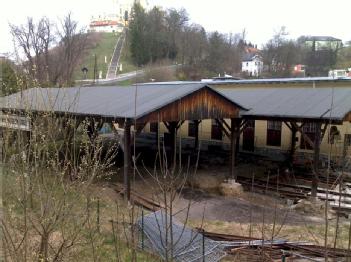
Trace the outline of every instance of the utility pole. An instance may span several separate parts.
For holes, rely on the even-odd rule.
[[[97,70],[97,57],[95,53],[94,56],[94,68],[93,72],[94,70],[93,75],[93,84],[97,83],[96,82]]]

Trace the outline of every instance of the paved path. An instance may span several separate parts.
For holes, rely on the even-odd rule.
[[[108,79],[97,79],[95,85],[114,85],[114,84],[118,85],[118,83],[123,81],[136,78],[144,75],[145,74],[145,70],[141,69],[143,70],[139,70],[126,73],[122,74],[118,74],[118,75],[112,78]],[[92,79],[88,79],[84,80],[78,80],[75,82],[80,83],[81,83],[82,86],[88,86],[93,85],[94,80]],[[180,65],[169,65],[164,67],[167,68],[175,69],[179,66],[182,66]]]
[[[125,40],[125,39],[126,34],[124,30],[117,40],[113,55],[110,62],[108,70],[107,69],[106,79],[112,79],[116,77],[119,65],[119,62],[123,47]]]

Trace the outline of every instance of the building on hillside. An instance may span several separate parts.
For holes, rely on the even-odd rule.
[[[0,61],[1,61],[7,58],[7,55],[3,53],[0,53]]]
[[[260,76],[263,70],[263,60],[261,56],[259,54],[255,53],[246,53],[243,58],[242,65],[242,72],[247,74],[247,75],[252,77],[256,77]]]
[[[122,20],[129,20],[129,17],[132,11],[133,5],[136,3],[141,5],[144,9],[148,9],[149,5],[147,0],[116,0],[116,4],[117,16]]]
[[[295,77],[305,77],[306,67],[307,66],[300,64],[296,64],[298,65],[295,65],[293,70],[292,75]]]
[[[310,49],[314,51],[331,50],[336,50],[342,47],[342,40],[334,37],[328,36],[302,36],[301,38],[300,36],[300,41],[307,47],[312,48]]]
[[[124,23],[121,22],[116,15],[110,15],[106,16],[103,16],[93,17],[89,25],[89,32],[104,32],[109,33],[122,32],[124,27]]]
[[[343,69],[336,69],[334,70],[330,70],[328,74],[329,77],[336,78],[348,78],[349,76],[349,70]]]
[[[97,16],[93,16],[89,25],[89,32],[105,32],[109,33],[122,32],[124,27],[128,24],[128,22],[134,3],[139,3],[142,7],[146,9],[148,8],[148,4],[147,0],[114,0],[112,7],[112,13],[108,14],[100,14]]]

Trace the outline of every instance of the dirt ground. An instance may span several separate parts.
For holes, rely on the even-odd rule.
[[[189,194],[184,193],[189,189],[186,189],[178,200],[175,205],[177,210],[181,210],[191,202],[189,214],[189,218],[193,220],[198,220],[203,218],[206,220],[242,223],[247,223],[250,221],[253,223],[262,223],[263,218],[266,223],[270,224],[275,222],[280,224],[284,223],[288,225],[300,225],[308,223],[320,223],[324,221],[323,218],[314,216],[307,216],[303,214],[300,214],[288,207],[281,204],[282,201],[268,196],[248,192],[244,192],[242,196],[236,197],[234,198],[211,194],[207,194],[200,191],[199,197],[195,196],[195,199],[189,199]],[[184,218],[186,211],[185,209],[178,217]]]
[[[205,184],[205,188],[194,187],[193,181],[187,183],[177,196],[174,202],[174,211],[177,219],[192,228],[201,228],[210,232],[258,238],[304,242],[312,243],[323,246],[325,239],[325,218],[323,213],[304,213],[293,208],[287,199],[261,193],[253,193],[246,190],[235,197],[223,196],[210,185],[224,181],[228,172],[227,168],[219,166],[213,167],[208,167],[197,170],[197,179]],[[123,170],[119,170],[118,176],[109,181],[99,182],[91,193],[95,196],[99,196],[102,202],[101,209],[101,232],[111,232],[111,219],[117,220],[128,219],[131,208],[116,191],[115,182],[123,183]],[[141,176],[132,172],[132,190],[149,199],[156,199],[162,195],[156,181],[146,172]],[[337,247],[348,248],[350,220],[341,219],[338,226],[338,236]],[[254,171],[256,178],[265,172],[265,167],[256,168],[251,165],[246,165],[239,168],[240,175],[250,176]],[[335,217],[328,220],[327,236],[329,246],[333,246],[335,239],[336,220]],[[228,256],[220,261],[263,261],[259,260],[253,260],[251,252],[248,258],[239,252],[236,256]],[[137,206],[134,221],[140,217],[142,209]],[[187,208],[190,204],[189,213]]]
[[[242,223],[262,223],[263,218],[266,223],[283,223],[289,225],[300,225],[308,223],[320,223],[324,221],[324,218],[319,216],[309,216],[298,212],[289,207],[284,199],[267,195],[244,191],[240,196],[234,197],[228,197],[222,196],[217,192],[213,190],[204,190],[191,187],[185,186],[181,191],[176,201],[174,202],[179,218],[183,220],[186,215],[186,207],[190,204],[189,219],[196,220],[202,219],[216,221]],[[141,179],[137,177],[133,185],[133,189],[152,199],[157,193],[158,189],[154,179],[146,176]],[[215,176],[220,181],[225,179],[223,168],[220,167],[215,170],[200,170],[196,175],[201,179],[202,176]],[[244,168],[240,170],[243,172]]]
[[[241,195],[234,197],[222,196],[217,191],[194,188],[187,185],[182,190],[174,202],[174,207],[176,215],[179,221],[186,222],[191,227],[201,227],[208,231],[213,232],[261,238],[270,239],[274,234],[274,238],[285,239],[293,241],[307,241],[322,245],[324,244],[325,230],[325,218],[323,213],[306,213],[293,209],[288,201],[279,197],[245,191]],[[141,178],[137,175],[135,180],[132,183],[132,188],[140,194],[151,199],[160,194],[157,184],[154,179],[149,176],[145,175]],[[349,222],[345,219],[341,219],[339,223],[339,247],[347,247],[348,240]],[[198,171],[198,176],[207,175],[216,176],[219,180],[225,179],[225,172],[228,172],[223,168],[220,167],[214,170],[208,169],[202,169]],[[332,244],[334,239],[336,221],[335,217],[329,219],[328,238]],[[104,191],[111,198],[115,198],[116,195],[113,189],[113,185],[109,185]],[[262,171],[256,169],[256,175]],[[189,212],[186,211],[189,204],[190,206]],[[245,172],[245,168],[242,168],[241,172]]]

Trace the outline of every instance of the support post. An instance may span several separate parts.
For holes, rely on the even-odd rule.
[[[176,160],[177,156],[176,149],[176,143],[177,127],[178,123],[176,122],[171,122],[170,125],[171,143],[171,152],[172,168],[174,169],[176,166]]]
[[[194,148],[194,152],[197,152],[199,145],[199,128],[200,120],[194,120],[193,123],[194,121],[195,129],[195,133]]]
[[[176,140],[177,130],[179,127],[179,122],[175,121],[171,121],[173,122],[168,122],[167,121],[166,126],[170,134],[170,141],[171,139],[170,146],[170,153],[171,167],[173,170],[176,166],[176,161],[177,157],[176,150]]]
[[[297,128],[296,130],[295,126],[291,126],[291,145],[289,155],[289,162],[292,167],[293,163],[293,162],[296,149],[296,140]]]
[[[131,136],[131,124],[129,120],[126,120],[124,126],[124,184],[125,192],[124,196],[125,200],[129,201],[130,199],[130,190],[131,192],[130,183],[129,171],[130,169],[130,162],[131,154],[130,156]]]
[[[345,134],[344,139],[343,146],[342,161],[342,170],[344,170],[346,166],[347,160],[346,156],[347,158],[348,145],[346,140],[347,138]]]
[[[320,154],[321,134],[321,123],[316,123],[315,137],[314,142],[314,154],[313,169],[313,173],[312,184],[311,193],[312,197],[316,197],[317,195],[317,191],[319,179],[318,175],[319,171]]]
[[[142,218],[141,216],[142,221],[141,240],[141,247],[143,251],[144,249],[144,210],[142,207],[142,215],[141,213]]]
[[[231,144],[231,154],[230,152],[231,158],[230,156],[231,162],[230,170],[231,172],[231,178],[236,180],[237,178],[237,176],[235,172],[236,159],[237,153],[237,148],[238,138],[240,134],[240,128],[241,120],[236,118],[231,118],[231,126],[230,130],[231,132],[230,136]]]

